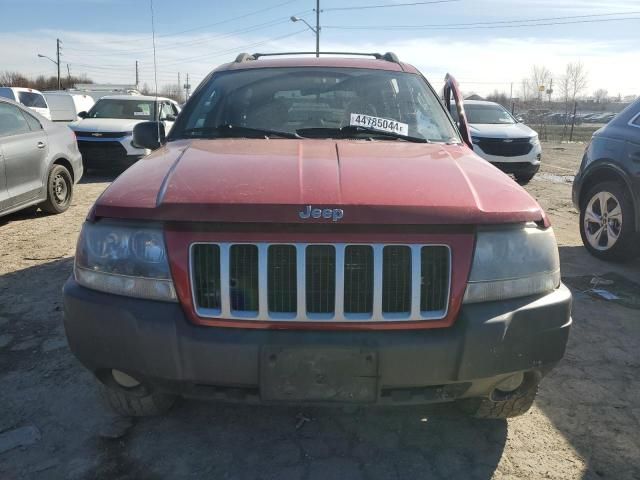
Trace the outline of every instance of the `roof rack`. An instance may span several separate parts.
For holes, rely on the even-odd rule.
[[[270,56],[302,55],[316,55],[316,52],[310,52],[287,52],[265,53],[256,53],[252,54],[244,53],[239,54],[235,59],[235,63],[242,63],[248,61],[256,60],[261,57]],[[384,54],[376,53],[348,52],[319,52],[319,55],[343,55],[366,56],[370,56],[380,60],[384,60],[390,62],[399,63],[399,58],[394,52],[388,52]]]

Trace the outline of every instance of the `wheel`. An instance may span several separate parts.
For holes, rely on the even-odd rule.
[[[47,183],[47,198],[40,206],[42,210],[48,213],[57,214],[62,213],[69,208],[73,195],[73,183],[70,172],[63,165],[54,165],[49,173]]]
[[[523,185],[525,185],[529,183],[535,175],[535,173],[532,173],[528,174],[523,174],[515,175],[515,178],[518,184]]]
[[[540,374],[534,372],[530,372],[525,374],[522,384],[514,392],[502,392],[496,389],[489,397],[465,399],[458,402],[458,406],[466,413],[477,418],[488,419],[502,419],[519,416],[525,414],[532,406],[536,396],[539,383],[541,378]]]
[[[154,416],[161,415],[169,411],[175,402],[176,397],[165,393],[155,392],[140,391],[141,387],[137,387],[130,393],[123,389],[116,387],[102,386],[102,394],[109,406],[118,414],[122,416]]]
[[[583,243],[589,252],[593,255],[604,260],[625,260],[635,257],[637,253],[634,210],[632,201],[629,197],[625,188],[617,182],[607,181],[593,186],[585,195],[580,210],[580,231]]]

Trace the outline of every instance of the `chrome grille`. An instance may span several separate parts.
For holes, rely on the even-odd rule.
[[[410,321],[438,319],[446,316],[449,298],[451,267],[450,248],[443,245],[404,245],[288,244],[196,243],[190,247],[190,264],[193,300],[197,314],[202,317],[232,319],[351,322],[356,321]]]

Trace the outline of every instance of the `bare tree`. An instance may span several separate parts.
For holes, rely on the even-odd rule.
[[[593,93],[594,101],[599,104],[601,103],[605,103],[608,99],[608,91],[605,89],[598,89]]]
[[[486,97],[487,100],[498,103],[510,110],[511,106],[509,100],[509,96],[504,92],[500,92],[496,89],[494,92]]]
[[[183,95],[183,91],[180,85],[176,84],[168,84],[163,87],[160,93],[162,96],[170,98],[180,103],[182,102]]]
[[[588,74],[584,66],[581,62],[576,62],[567,64],[565,75],[569,83],[569,91],[571,100],[575,102],[576,98],[588,87]]]
[[[521,84],[521,90],[520,95],[521,101],[526,102],[528,102],[532,97],[532,90],[533,90],[531,86],[530,80],[525,78],[526,79],[522,79]]]
[[[533,87],[537,93],[537,97],[540,102],[542,100],[542,96],[544,92],[549,86],[552,76],[550,71],[546,67],[542,66],[534,65],[531,74],[531,82]],[[541,90],[541,87],[545,87]]]
[[[44,77],[44,75],[40,75],[34,79],[26,76],[18,72],[5,71],[0,74],[0,85],[30,88],[41,90],[58,90],[57,76]],[[62,89],[72,88],[78,83],[93,83],[93,81],[84,74],[80,76],[62,77]]]

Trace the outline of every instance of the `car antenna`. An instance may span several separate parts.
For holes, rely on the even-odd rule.
[[[151,22],[152,32],[153,54],[154,76],[155,93],[154,110],[154,117],[157,116],[157,136],[158,146],[161,142],[160,133],[160,117],[158,95],[157,70],[156,53],[155,34],[154,13],[153,4],[153,0],[150,0]]]

